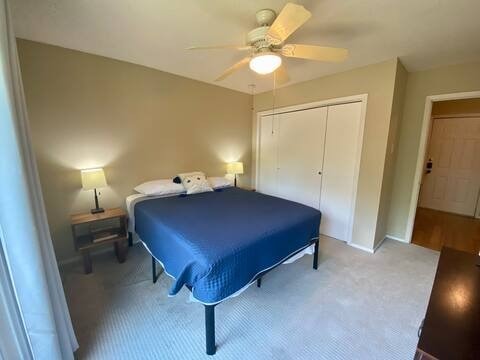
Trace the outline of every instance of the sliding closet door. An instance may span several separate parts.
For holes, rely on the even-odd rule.
[[[279,197],[298,202],[319,209],[320,205],[320,192],[322,177],[322,168],[327,112],[327,108],[317,108],[306,110],[280,114],[278,121],[278,162],[277,193]]]
[[[278,115],[275,115],[275,122],[273,116],[264,116],[260,119],[259,136],[259,162],[257,180],[257,190],[262,193],[275,196],[277,195],[277,145]]]
[[[321,206],[322,216],[320,232],[325,235],[348,242],[351,225],[352,208],[354,199],[355,167],[359,146],[358,142],[359,138],[361,114],[361,103],[351,103],[328,107],[328,116],[325,146],[321,195]]]

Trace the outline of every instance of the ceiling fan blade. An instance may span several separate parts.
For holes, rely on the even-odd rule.
[[[196,46],[188,47],[187,50],[219,50],[224,49],[243,50],[248,50],[252,48],[252,46],[248,45],[242,46],[244,45],[221,45],[219,46]]]
[[[221,81],[232,74],[234,72],[238,70],[248,64],[251,58],[250,57],[246,57],[233,65],[229,68],[223,72],[223,74],[218,77],[215,81]]]
[[[281,65],[275,72],[275,81],[278,85],[282,85],[290,81],[290,79],[286,70],[286,69],[285,65]]]
[[[303,6],[291,3],[287,3],[268,30],[266,37],[266,39],[270,44],[277,45],[283,42],[295,31],[301,26],[311,17],[311,13],[303,7]]]
[[[317,46],[312,45],[292,44],[285,44],[281,50],[282,55],[289,57],[299,58],[313,60],[331,62],[340,62],[345,60],[348,56],[348,49]]]

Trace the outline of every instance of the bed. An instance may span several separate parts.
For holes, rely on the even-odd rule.
[[[319,230],[321,214],[318,210],[293,202],[251,191],[232,187],[205,193],[164,197],[149,197],[134,195],[127,200],[131,223],[130,231],[135,232],[152,257],[152,271],[153,281],[157,281],[156,263],[161,263],[164,271],[174,279],[169,295],[173,296],[185,285],[191,292],[191,297],[205,306],[206,343],[206,352],[210,355],[215,354],[215,328],[214,308],[221,302],[244,291],[248,286],[255,282],[260,286],[263,275],[282,263],[295,259],[307,253],[314,253],[313,268],[317,268]]]

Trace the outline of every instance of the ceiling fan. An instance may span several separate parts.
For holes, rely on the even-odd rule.
[[[215,81],[220,81],[248,64],[251,70],[262,75],[275,72],[276,80],[279,84],[288,82],[289,78],[284,66],[282,66],[282,56],[329,62],[340,62],[346,60],[349,51],[345,49],[301,44],[284,44],[285,40],[311,17],[311,13],[302,6],[288,2],[278,16],[272,9],[264,9],[256,12],[256,19],[259,26],[247,33],[246,45],[232,45],[197,47],[190,47],[189,50],[231,49],[245,51],[250,50],[251,54],[225,70]]]

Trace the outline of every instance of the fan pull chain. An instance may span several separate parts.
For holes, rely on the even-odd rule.
[[[274,130],[275,112],[275,107],[276,89],[276,71],[274,71],[273,74],[273,94],[272,113],[272,127],[271,131],[272,135],[274,134]]]
[[[254,84],[250,84],[248,85],[251,90],[252,100],[251,110],[254,111],[255,109],[255,97],[254,99],[256,85]]]

